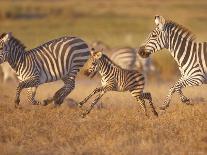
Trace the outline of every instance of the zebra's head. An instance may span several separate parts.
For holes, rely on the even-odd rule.
[[[0,64],[6,61],[7,61],[8,51],[9,53],[7,46],[6,46],[11,38],[11,36],[12,38],[11,33],[4,33],[0,35]]]
[[[89,76],[89,77],[93,78],[99,70],[99,68],[100,58],[101,58],[103,53],[100,51],[95,51],[92,47],[91,51],[90,55],[91,53],[90,61],[89,59],[90,63],[89,68],[85,71],[85,75]]]
[[[167,45],[166,40],[165,34],[166,36],[164,29],[165,23],[165,19],[161,16],[156,15],[155,18],[155,22],[156,26],[154,30],[150,33],[144,44],[138,49],[138,53],[141,57],[145,58],[150,56],[149,55],[166,47],[166,43]]]

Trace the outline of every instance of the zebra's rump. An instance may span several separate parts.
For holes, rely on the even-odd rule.
[[[75,37],[61,37],[63,38],[56,39],[48,42],[36,48],[29,51],[29,52],[32,58],[36,60],[35,63],[40,74],[41,80],[40,78],[41,83],[55,81],[59,79],[63,78],[66,76],[70,76],[75,77],[77,73],[89,58],[89,50],[88,46],[82,39]]]

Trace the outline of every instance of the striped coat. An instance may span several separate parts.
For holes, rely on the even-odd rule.
[[[29,88],[28,95],[29,101],[33,104],[37,104],[41,103],[34,99],[37,87],[41,84],[54,81],[61,79],[65,85],[61,89],[57,91],[53,97],[43,101],[45,105],[53,101],[56,105],[60,105],[63,101],[66,96],[74,89],[75,85],[75,78],[80,69],[85,63],[88,59],[89,55],[89,51],[88,46],[82,39],[75,37],[67,36],[52,40],[37,47],[28,51],[25,50],[25,46],[17,39],[13,37],[11,33],[5,33],[0,36],[0,42],[3,47],[3,50],[0,54],[0,63],[7,61],[10,65],[16,72],[20,82],[18,86],[15,101],[16,105],[18,105],[20,101],[19,97],[21,90],[25,88]]]
[[[162,16],[155,16],[155,21],[156,27],[150,34],[148,38],[144,44],[140,47],[138,52],[142,57],[147,57],[151,54],[164,48],[168,49],[178,65],[181,73],[181,77],[171,88],[167,96],[161,109],[164,110],[169,106],[173,92],[177,92],[180,97],[182,102],[189,104],[190,100],[183,94],[182,89],[189,86],[198,86],[202,84],[207,84],[207,42],[197,42],[194,35],[189,30],[175,22],[169,20],[165,20]]]

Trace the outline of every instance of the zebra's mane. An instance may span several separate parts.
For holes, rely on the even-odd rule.
[[[12,41],[14,45],[19,46],[24,50],[25,50],[26,46],[18,39],[12,36],[10,40],[11,41]]]
[[[113,67],[114,66],[118,68],[122,69],[119,65],[113,62],[107,55],[103,54],[102,57],[108,61],[109,63],[110,61],[110,65],[111,63]]]
[[[196,36],[188,29],[182,25],[179,24],[173,21],[169,20],[167,20],[165,24],[165,28],[168,29],[168,28],[173,29],[171,28],[176,28],[182,31],[183,33],[181,34],[185,34],[185,38],[190,40],[191,41],[195,41],[196,40]]]

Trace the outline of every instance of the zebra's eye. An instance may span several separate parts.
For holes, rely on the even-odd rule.
[[[153,39],[154,37],[158,37],[157,36],[156,34],[152,34]]]

